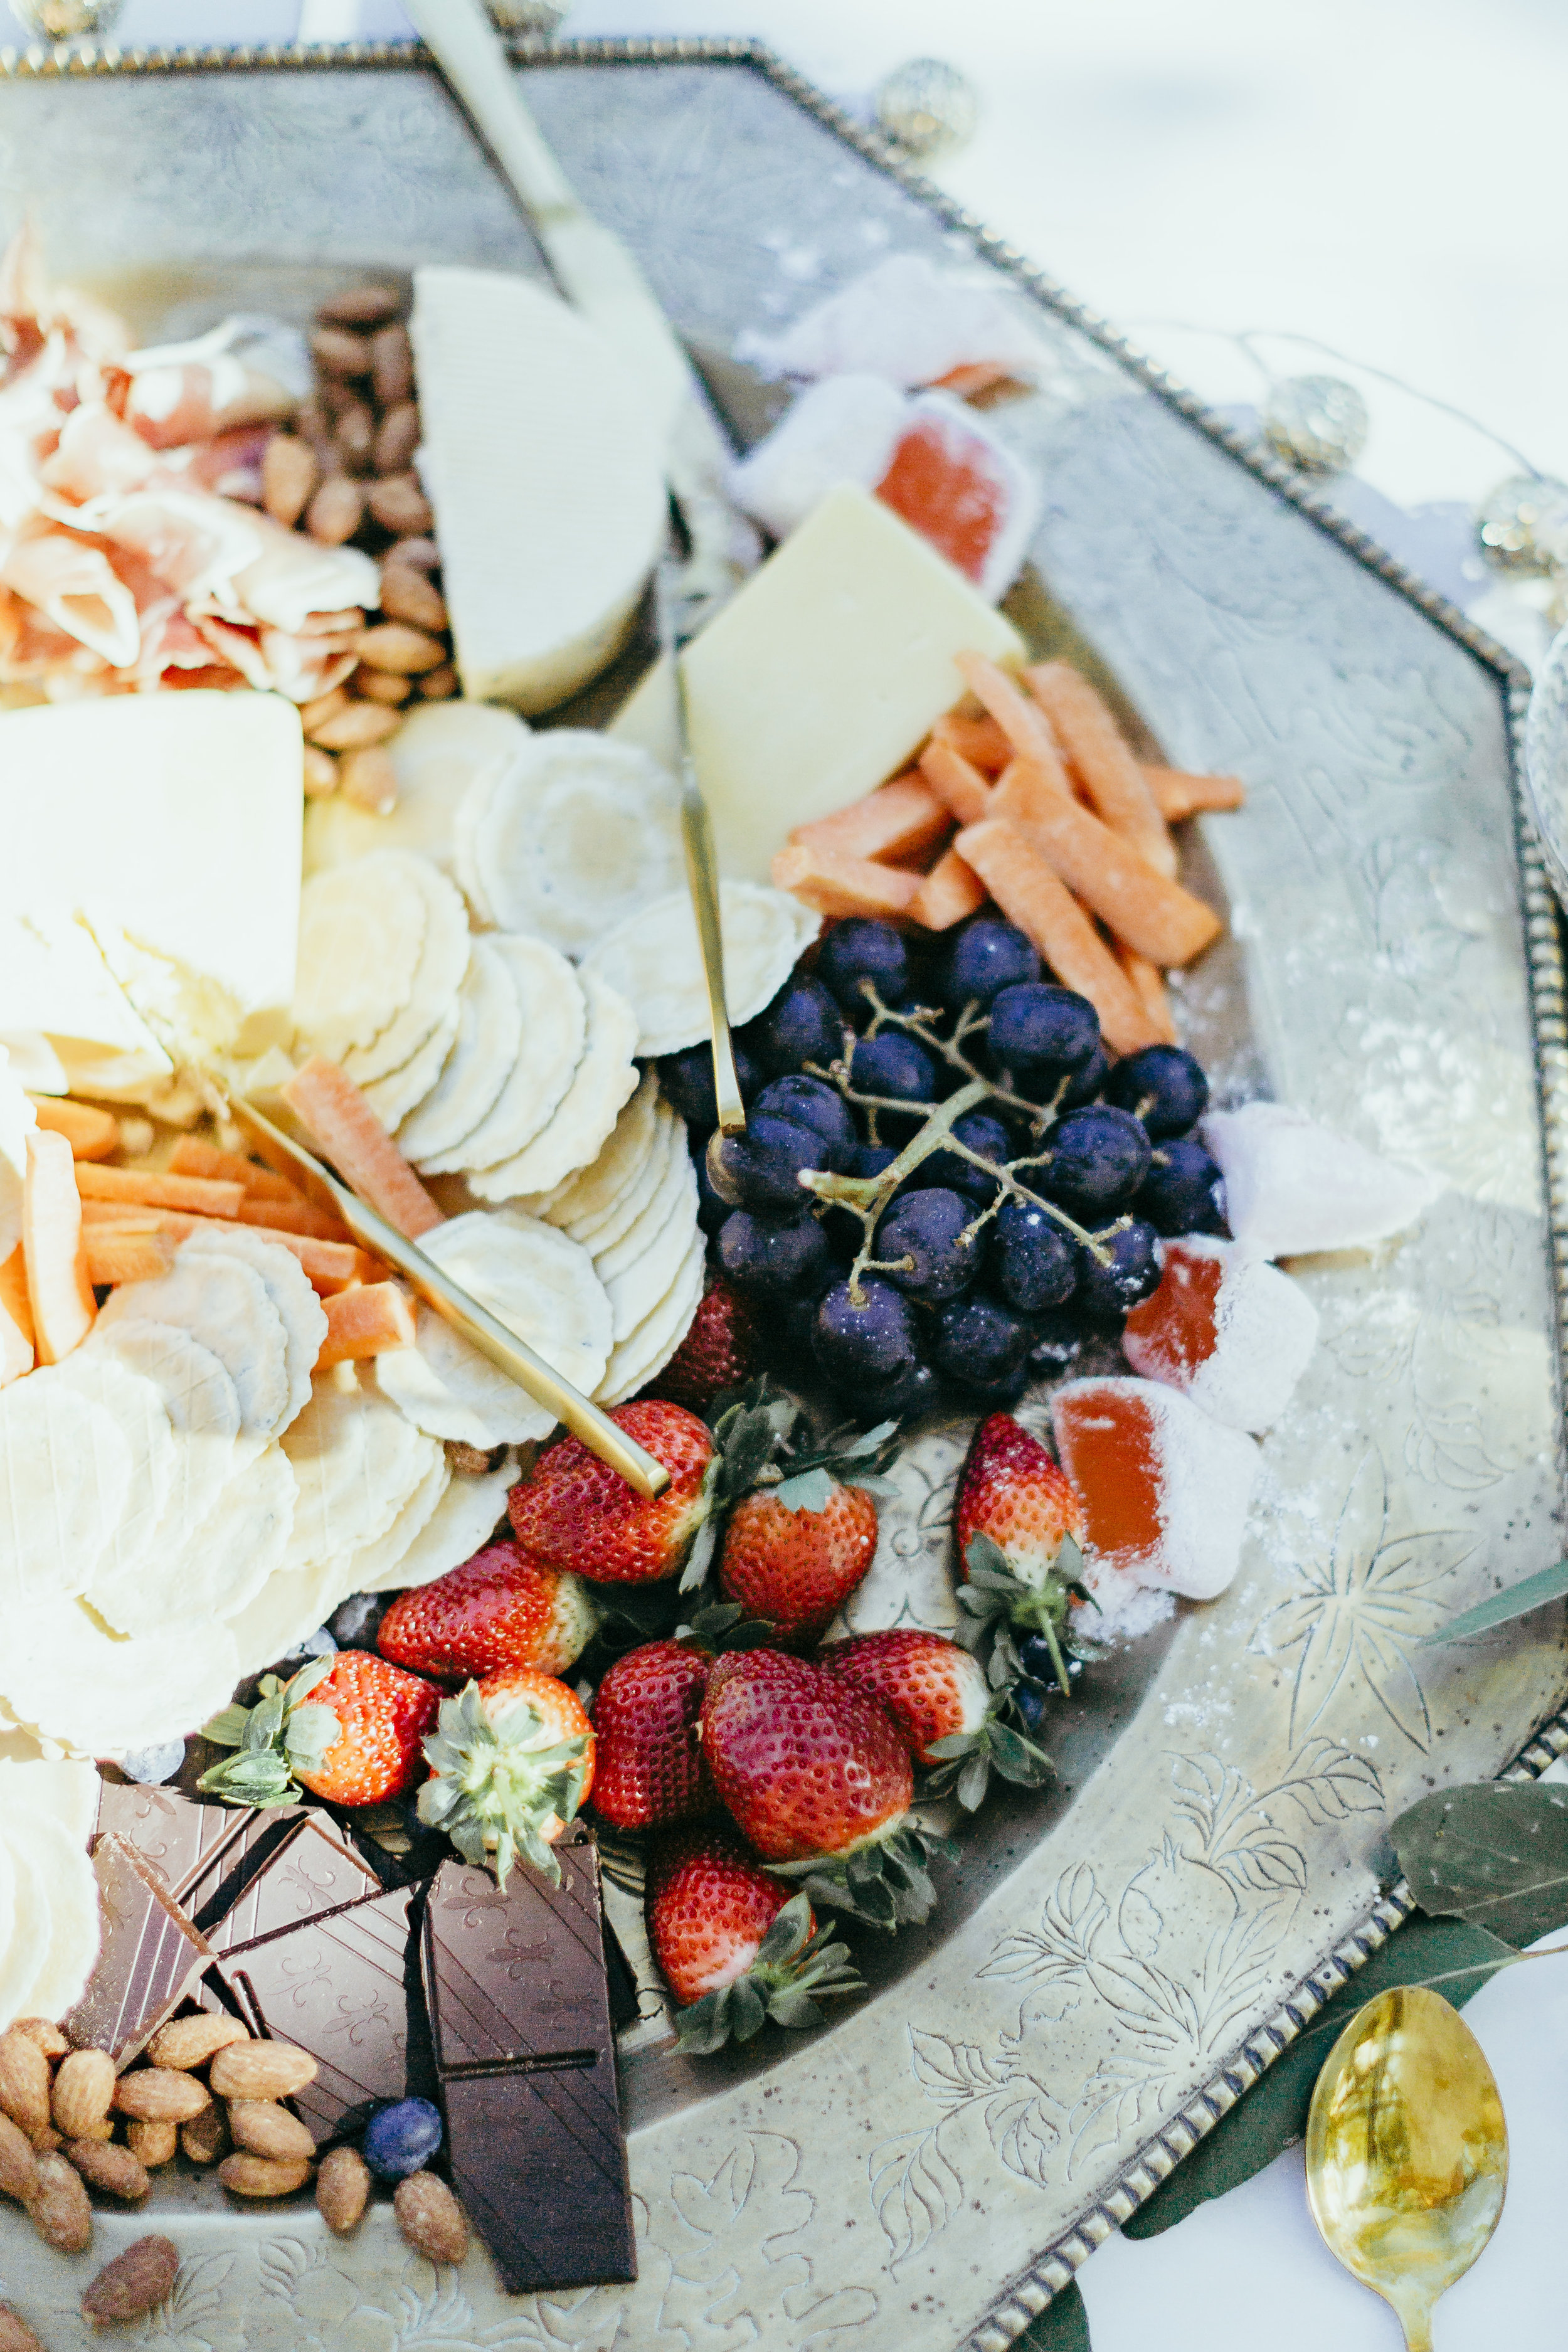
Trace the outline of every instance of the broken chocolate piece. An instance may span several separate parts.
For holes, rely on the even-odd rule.
[[[294,1926],[217,1961],[210,1975],[222,1980],[239,2012],[258,2035],[293,2042],[317,2058],[319,2074],[291,2100],[320,2144],[361,2119],[360,2110],[406,2095],[410,1991],[409,1914],[414,1890],[395,1889]]]
[[[132,1845],[155,1872],[175,1901],[195,1918],[209,1905],[213,1894],[260,1837],[276,1838],[298,1813],[298,1807],[265,1811],[196,1801],[170,1787],[104,1780],[100,1781],[98,1832],[115,1833]]]
[[[209,1946],[136,1847],[116,1832],[100,1834],[92,1856],[102,1916],[102,1941],[97,1964],[80,2003],[62,2021],[62,2030],[75,2047],[104,2049],[123,2068],[183,2000],[210,1956]]]
[[[331,1911],[371,1897],[383,1890],[379,1877],[335,1830],[330,1819],[314,1811],[296,1811],[264,1853],[247,1855],[241,1867],[230,1873],[211,1901],[211,1921],[204,1916],[198,1920],[216,1953],[231,1953]]]
[[[510,2293],[635,2279],[637,2265],[606,1985],[596,1850],[585,1828],[575,1829],[558,1843],[562,1885],[554,1887],[522,1864],[515,1866],[504,1894],[488,1871],[460,1863],[445,1864],[429,1891],[421,1954],[454,2185]]]

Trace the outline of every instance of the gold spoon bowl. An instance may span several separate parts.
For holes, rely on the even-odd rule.
[[[1327,2245],[1345,2268],[1390,2304],[1402,2323],[1408,2352],[1432,2352],[1431,2315],[1439,2296],[1475,2263],[1495,2230],[1505,2199],[1508,2166],[1507,2129],[1497,2085],[1478,2041],[1450,2004],[1431,1990],[1415,1987],[1388,1990],[1361,2010],[1334,2044],[1315,2086],[1306,2137],[1307,2187],[1313,2217]]]

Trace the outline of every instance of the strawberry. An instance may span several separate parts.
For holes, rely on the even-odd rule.
[[[899,1627],[833,1643],[819,1654],[819,1664],[882,1701],[906,1740],[917,1762],[936,1768],[926,1792],[936,1794],[955,1783],[960,1801],[972,1811],[982,1801],[993,1766],[1008,1780],[1037,1786],[1048,1767],[1044,1752],[1000,1717],[1008,1710],[1008,1692],[993,1693],[978,1660],[946,1636],[909,1627]]]
[[[908,1822],[913,1789],[910,1752],[886,1708],[836,1673],[777,1651],[761,1649],[731,1654],[711,1675],[699,1725],[702,1746],[718,1793],[750,1843],[764,1860],[785,1865],[785,1874],[805,1876],[809,1893],[883,1926],[928,1916],[935,1896],[923,1867],[930,1842]]]
[[[742,1387],[755,1371],[761,1355],[760,1332],[752,1307],[721,1277],[712,1279],[685,1339],[670,1361],[642,1393],[647,1397],[668,1400],[699,1412],[703,1412],[725,1391]]]
[[[521,1552],[514,1542],[503,1539],[488,1545],[467,1561],[429,1583],[398,1594],[381,1622],[376,1642],[383,1655],[408,1670],[440,1676],[483,1676],[503,1666],[530,1665],[557,1676],[573,1664],[598,1623],[598,1612],[580,1577],[548,1570]]]
[[[422,1744],[436,1717],[442,1696],[436,1685],[368,1652],[344,1650],[327,1659],[313,1659],[284,1685],[273,1675],[263,1676],[256,1707],[229,1706],[203,1728],[205,1737],[237,1752],[204,1774],[198,1787],[232,1803],[265,1807],[291,1801],[298,1786],[345,1807],[378,1804],[404,1793],[423,1773]]]
[[[779,1489],[756,1491],[742,1499],[730,1514],[718,1577],[723,1593],[756,1618],[771,1621],[778,1643],[792,1646],[816,1640],[866,1575],[877,1548],[878,1509],[874,1496],[862,1486],[840,1485],[823,1477],[828,1491],[821,1508],[787,1504]]]
[[[980,1424],[961,1477],[953,1524],[964,1578],[957,1595],[963,1618],[958,1638],[985,1657],[988,1681],[1028,1729],[1037,1724],[1049,1676],[1066,1696],[1070,1688],[1067,1653],[1085,1654],[1069,1634],[1069,1615],[1074,1601],[1093,1604],[1081,1581],[1083,1505],[1051,1454],[1011,1416],[995,1413]]]
[[[646,1500],[576,1437],[567,1437],[541,1457],[531,1475],[510,1491],[507,1508],[521,1549],[548,1568],[609,1582],[646,1583],[676,1574],[711,1505],[707,1474],[716,1456],[713,1437],[701,1421],[677,1403],[649,1400],[616,1407],[609,1417],[669,1470],[670,1484],[659,1497]]]
[[[631,1830],[675,1822],[713,1809],[716,1800],[697,1734],[697,1724],[712,1658],[705,1649],[675,1640],[659,1640],[626,1653],[604,1675],[590,1713],[598,1747],[595,1810],[618,1828]]]
[[[959,1558],[966,1569],[973,1536],[983,1532],[998,1547],[1011,1573],[1026,1585],[1043,1586],[1051,1574],[1065,1534],[1081,1543],[1085,1525],[1082,1505],[1051,1453],[1009,1415],[996,1412],[983,1422],[976,1433],[960,1482],[954,1520]]]
[[[708,1826],[679,1832],[660,1843],[650,1869],[646,1899],[649,1937],[660,1969],[682,2012],[677,2022],[679,2047],[691,2054],[707,2054],[732,2037],[739,2042],[752,2038],[768,2017],[787,2027],[805,2027],[822,2021],[816,1997],[864,1990],[847,1964],[847,1948],[823,1942],[806,1897],[760,1867],[728,1830]]]
[[[565,1684],[531,1665],[507,1667],[441,1701],[436,1731],[423,1744],[432,1776],[419,1791],[418,1814],[425,1824],[443,1830],[468,1861],[492,1866],[503,1888],[519,1853],[553,1883],[559,1883],[559,1866],[550,1849],[593,1788],[595,1759],[594,1729],[577,1696]]]

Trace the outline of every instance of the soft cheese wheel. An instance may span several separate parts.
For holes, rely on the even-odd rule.
[[[424,437],[418,467],[435,510],[457,660],[467,697],[505,702],[526,713],[550,710],[599,673],[618,651],[668,525],[661,453],[637,383],[597,334],[554,296],[521,278],[460,268],[429,267],[416,270],[412,324]]]

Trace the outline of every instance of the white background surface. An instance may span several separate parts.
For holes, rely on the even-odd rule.
[[[980,88],[984,115],[973,145],[935,170],[953,194],[1215,401],[1257,401],[1260,378],[1224,340],[1186,331],[1288,328],[1389,373],[1480,418],[1543,468],[1568,476],[1568,241],[1563,237],[1563,121],[1568,81],[1568,11],[1546,0],[579,0],[564,29],[578,34],[731,32],[761,36],[834,95],[863,107],[881,73],[910,56],[933,53],[963,68]],[[1398,2325],[1322,2249],[1306,2210],[1300,2150],[1153,2242],[1110,2241],[1081,2275],[1098,2352],[1398,2352]],[[1498,2075],[1511,2130],[1512,2182],[1499,2234],[1481,2266],[1444,2300],[1436,2329],[1436,2352],[1484,2352],[1562,2342],[1567,2290],[1561,2212],[1568,2160],[1568,1960],[1508,1970],[1467,2011]],[[1483,435],[1362,373],[1374,434],[1360,472],[1401,503],[1475,499],[1515,467]],[[114,37],[123,45],[407,37],[395,0],[128,0]],[[1279,373],[1350,370],[1300,343],[1267,346]],[[0,5],[0,40],[26,37]]]

